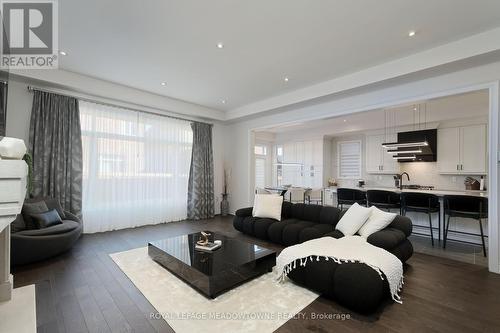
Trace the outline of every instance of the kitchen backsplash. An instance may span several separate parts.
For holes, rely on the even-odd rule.
[[[411,183],[414,184],[435,186],[436,189],[451,190],[464,190],[465,188],[464,182],[467,176],[468,175],[444,175],[439,173],[437,163],[400,163],[401,172],[406,172],[410,175]],[[480,176],[475,175],[471,175],[471,177],[480,181]],[[485,186],[487,186],[487,179],[485,176]]]
[[[446,190],[464,190],[465,188],[464,182],[467,175],[443,175],[438,172],[437,163],[429,162],[416,162],[414,163],[400,163],[400,172],[407,172],[410,176],[410,181],[408,182],[405,177],[403,181],[404,184],[412,184],[433,186],[437,189]],[[393,175],[386,175],[366,174],[364,171],[364,179],[366,183],[366,186],[373,187],[381,186],[382,187],[394,187],[394,180]],[[357,186],[358,182],[357,180],[339,180],[337,182],[339,186],[346,186],[348,187]],[[480,180],[480,176],[475,175],[470,177]],[[485,186],[487,186],[487,179],[485,176]]]

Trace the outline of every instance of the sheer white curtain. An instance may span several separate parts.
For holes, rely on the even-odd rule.
[[[187,194],[192,144],[192,131],[189,122],[166,117],[81,101],[80,112],[82,131],[83,157],[83,220],[84,232],[91,233],[180,220],[185,219],[187,215]]]

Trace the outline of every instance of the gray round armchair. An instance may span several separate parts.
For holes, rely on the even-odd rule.
[[[71,248],[81,235],[83,230],[82,224],[79,218],[73,214],[67,211],[63,211],[56,200],[48,198],[41,199],[30,199],[25,202],[45,201],[46,205],[51,209],[57,209],[60,213],[63,223],[40,229],[32,228],[25,221],[23,214],[19,214],[16,219],[12,224],[11,243],[11,265],[15,266],[27,264],[43,260],[54,256],[66,251]]]

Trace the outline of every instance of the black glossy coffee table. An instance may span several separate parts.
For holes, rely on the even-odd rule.
[[[213,298],[251,279],[271,271],[276,263],[276,252],[272,250],[250,243],[242,241],[219,234],[206,231],[212,235],[211,240],[222,240],[222,247],[211,252],[204,252],[195,249],[195,245],[199,238],[201,233],[196,233],[169,238],[163,240],[150,242],[148,246],[148,254],[155,261],[207,297]]]

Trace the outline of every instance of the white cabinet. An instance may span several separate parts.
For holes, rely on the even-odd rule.
[[[381,146],[383,137],[382,135],[374,135],[370,136],[366,136],[366,171],[369,173],[381,173],[382,157]]]
[[[487,146],[486,125],[476,125],[453,128],[438,129],[438,144],[437,159],[439,172],[443,174],[465,174],[470,175],[487,173]]]
[[[445,128],[438,130],[437,143],[437,158],[438,168],[440,173],[459,173],[460,155],[460,128]]]
[[[382,169],[383,173],[388,173],[392,174],[395,173],[399,173],[399,165],[398,161],[394,159],[392,154],[387,153],[387,149],[381,147],[383,156],[382,159]],[[398,141],[396,132],[395,134],[388,134],[384,139],[382,143],[387,142],[396,142]]]
[[[462,127],[460,135],[461,157],[460,169],[463,174],[487,174],[487,144],[486,125],[477,125],[475,126]]]
[[[370,135],[366,136],[366,172],[369,173],[386,174],[390,174],[399,172],[399,166],[396,160],[393,159],[391,155],[387,153],[385,148],[382,147],[382,144],[386,142],[397,142],[397,134],[392,134],[387,136],[385,135]]]
[[[320,139],[316,140],[311,140],[283,143],[283,164],[281,165],[282,173],[282,185],[290,184],[296,186],[316,188],[319,188],[323,186],[323,165],[324,161],[323,156],[323,150],[324,140]]]

